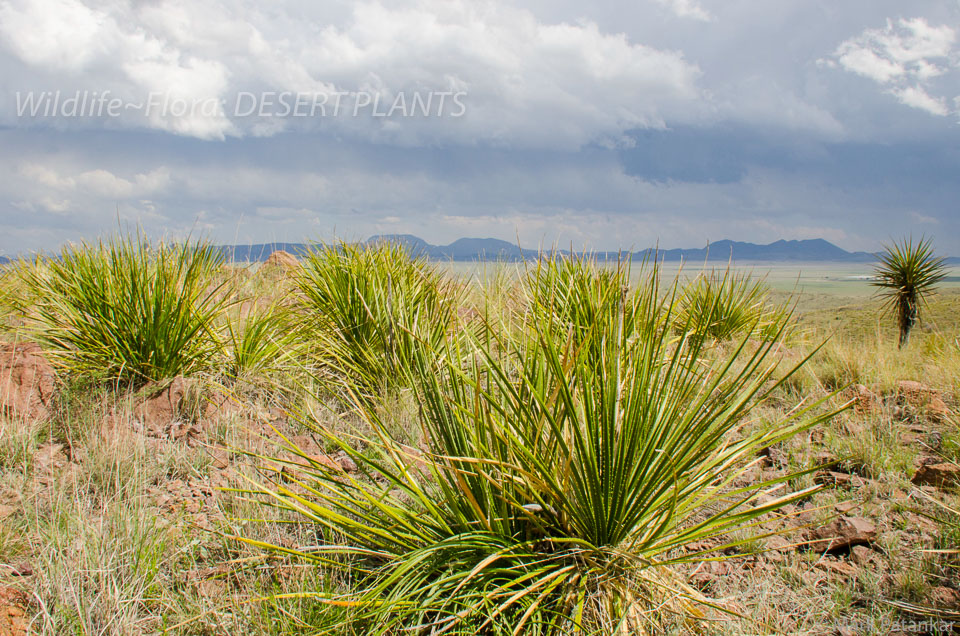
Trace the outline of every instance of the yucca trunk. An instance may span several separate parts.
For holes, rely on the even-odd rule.
[[[904,294],[898,301],[898,314],[899,336],[898,348],[901,349],[908,345],[909,338],[912,328],[916,325],[918,318],[918,302],[915,294]]]

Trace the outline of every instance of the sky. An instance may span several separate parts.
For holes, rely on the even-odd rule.
[[[763,243],[784,239],[824,238],[848,250],[874,250],[895,237],[927,235],[941,253],[960,256],[960,0],[635,0],[631,2],[546,0],[504,2],[479,0],[361,1],[0,0],[0,254],[41,251],[135,227],[154,237],[204,236],[218,243],[360,239],[376,234],[410,233],[439,245],[464,237],[495,237],[531,246],[559,243],[593,248],[696,247],[725,238]]]

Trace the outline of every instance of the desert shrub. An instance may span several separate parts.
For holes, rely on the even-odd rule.
[[[226,301],[214,279],[223,257],[211,245],[201,242],[153,246],[140,235],[65,248],[59,258],[50,258],[24,272],[26,282],[36,300],[32,316],[39,340],[60,364],[79,374],[138,381],[155,380],[194,372],[208,367],[220,348],[213,324]]]
[[[314,250],[304,259],[302,272],[297,283],[302,300],[305,329],[316,339],[316,350],[323,364],[334,371],[338,377],[368,396],[376,396],[384,389],[402,383],[405,369],[410,365],[416,351],[420,349],[432,350],[440,347],[447,335],[457,306],[457,296],[440,271],[422,258],[411,257],[402,246],[394,244],[356,245],[343,243]]]
[[[832,416],[815,403],[750,434],[737,427],[776,386],[772,353],[779,337],[763,337],[759,348],[747,353],[745,340],[725,357],[704,358],[702,341],[655,327],[670,320],[672,291],[661,295],[654,275],[639,291],[630,309],[619,299],[582,331],[536,327],[525,337],[498,337],[491,328],[484,337],[440,343],[440,356],[418,348],[412,353],[410,369],[427,447],[425,453],[394,438],[382,411],[356,404],[372,431],[365,439],[342,439],[325,425],[304,422],[354,459],[366,477],[354,478],[306,454],[250,491],[271,505],[294,511],[316,526],[317,544],[298,549],[273,548],[340,571],[356,584],[350,591],[316,593],[321,602],[352,609],[350,630],[381,634],[408,630],[433,633],[658,633],[658,621],[671,613],[687,623],[705,614],[702,597],[669,566],[703,557],[698,547],[684,553],[680,548],[741,529],[737,539],[719,542],[721,552],[756,540],[747,529],[753,520],[810,491],[757,500],[760,495],[797,474],[741,488],[735,485],[759,451]],[[634,334],[623,328],[628,310],[636,315]]]
[[[685,329],[693,336],[720,341],[729,340],[749,332],[754,332],[768,337],[779,332],[782,326],[789,323],[791,313],[787,304],[775,305],[769,301],[769,291],[762,280],[754,278],[748,273],[738,273],[729,268],[721,273],[715,270],[702,273],[688,283],[679,296],[676,324],[679,329]]]

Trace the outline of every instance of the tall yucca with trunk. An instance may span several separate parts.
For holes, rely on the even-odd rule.
[[[43,346],[65,367],[84,375],[131,380],[138,382],[167,378],[208,368],[220,349],[215,322],[227,300],[215,278],[223,259],[220,252],[204,242],[189,242],[173,245],[152,245],[139,234],[135,237],[114,238],[108,241],[65,248],[59,258],[42,261],[22,273],[35,299],[34,323]]]
[[[316,543],[294,549],[273,547],[302,559],[342,570],[355,587],[342,593],[318,591],[313,597],[333,608],[345,608],[344,633],[555,634],[661,633],[664,616],[675,615],[693,632],[708,603],[670,567],[703,558],[702,549],[684,547],[751,527],[762,515],[811,492],[788,493],[780,489],[792,475],[746,487],[736,485],[761,450],[830,417],[832,413],[799,409],[762,431],[743,435],[738,426],[776,386],[774,355],[780,335],[764,336],[755,350],[743,342],[724,358],[707,355],[692,323],[675,335],[668,325],[677,288],[661,293],[653,274],[635,295],[616,290],[617,303],[609,307],[606,293],[582,296],[594,323],[585,329],[557,328],[551,321],[519,335],[498,336],[497,329],[483,330],[482,342],[470,337],[441,343],[438,352],[417,348],[410,360],[410,382],[415,388],[427,451],[414,450],[393,437],[381,411],[356,404],[373,431],[358,444],[307,418],[304,422],[350,455],[366,477],[353,477],[300,451],[300,458],[249,490],[270,504],[296,512],[317,526]],[[719,541],[721,550],[735,551],[750,531]],[[629,316],[636,328],[625,329]]]
[[[899,330],[898,348],[902,348],[908,344],[910,333],[919,320],[921,305],[926,304],[926,298],[935,291],[936,286],[946,275],[945,260],[934,256],[931,241],[922,239],[915,244],[912,237],[885,247],[875,271],[876,280],[872,284],[882,289],[880,295],[886,299],[885,308],[896,316]]]

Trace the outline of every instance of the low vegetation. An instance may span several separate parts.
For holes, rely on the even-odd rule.
[[[387,244],[319,246],[291,268],[226,266],[208,244],[152,245],[137,237],[73,247],[61,258],[12,265],[0,281],[8,344],[0,346],[3,412],[0,422],[0,633],[224,633],[679,634],[696,633],[887,634],[923,620],[937,623],[926,633],[946,633],[960,606],[957,546],[960,434],[955,411],[960,372],[958,294],[916,290],[929,311],[909,350],[897,351],[875,303],[804,305],[804,298],[777,298],[761,281],[730,269],[672,281],[651,263],[605,263],[557,255],[469,280]]]

